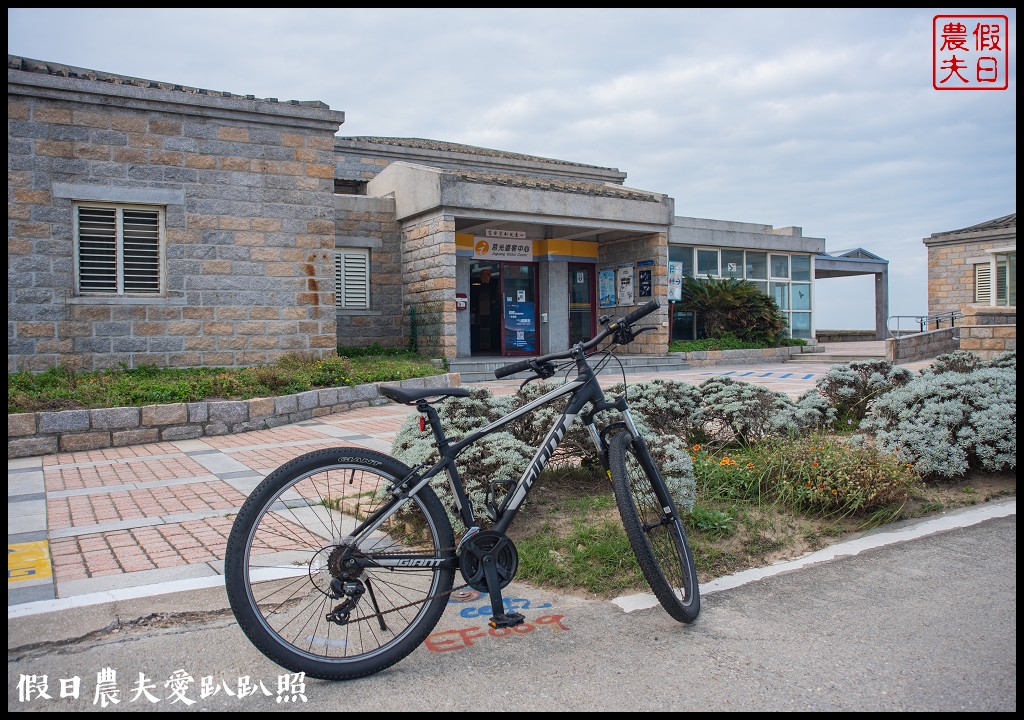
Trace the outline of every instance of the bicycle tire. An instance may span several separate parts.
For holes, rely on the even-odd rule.
[[[609,443],[609,465],[615,498],[628,539],[645,578],[660,603],[671,617],[683,623],[693,623],[700,611],[699,586],[691,551],[675,504],[647,449],[626,430],[613,435]]]
[[[232,611],[245,634],[260,652],[282,667],[319,679],[336,680],[351,679],[377,673],[400,661],[423,643],[444,612],[454,581],[454,564],[446,568],[365,568],[358,577],[363,589],[343,622],[329,618],[349,596],[331,590],[331,582],[338,573],[341,542],[355,524],[355,518],[364,518],[392,496],[390,489],[410,473],[409,468],[391,456],[360,448],[342,447],[314,451],[291,460],[267,476],[245,501],[234,521],[226,544],[225,584]],[[358,548],[362,555],[377,559],[413,553],[446,559],[455,558],[452,524],[432,489],[425,486]]]

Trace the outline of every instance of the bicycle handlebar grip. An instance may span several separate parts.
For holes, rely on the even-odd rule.
[[[525,360],[519,362],[513,363],[499,368],[494,371],[494,375],[497,380],[514,374],[532,369],[530,364],[532,360]]]
[[[643,317],[653,312],[662,305],[658,299],[653,299],[645,305],[623,317],[618,323],[622,325],[631,325]]]

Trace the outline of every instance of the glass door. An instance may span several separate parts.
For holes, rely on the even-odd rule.
[[[594,266],[589,264],[578,264],[570,263],[568,267],[569,279],[569,341],[570,345],[591,339],[595,334],[596,319],[595,306],[595,293]]]
[[[502,342],[504,355],[535,355],[539,353],[539,347],[537,327],[537,276],[535,263],[502,262],[501,275],[504,316]]]
[[[471,284],[469,296],[471,355],[500,355],[502,351],[502,325],[501,262],[473,261],[470,266],[470,274]]]

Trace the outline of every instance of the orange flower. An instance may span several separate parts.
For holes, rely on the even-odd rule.
[[[701,445],[699,444],[695,444],[693,447],[693,451],[696,452],[700,450],[701,449]]]

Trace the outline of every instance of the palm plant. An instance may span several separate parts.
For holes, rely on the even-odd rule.
[[[701,336],[715,338],[732,335],[741,340],[754,343],[771,344],[777,341],[787,326],[786,318],[781,312],[774,298],[761,292],[754,284],[742,279],[734,278],[715,279],[710,277],[706,279],[683,277],[680,308],[695,314]]]

